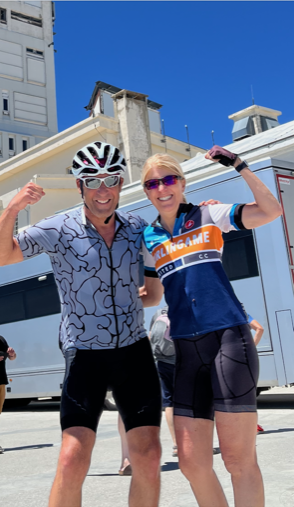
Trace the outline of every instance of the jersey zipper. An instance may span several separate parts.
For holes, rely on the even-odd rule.
[[[115,238],[118,232],[121,228],[123,224],[120,223],[119,227],[116,229],[110,249],[104,239],[99,233],[96,229],[96,231],[99,236],[104,243],[107,249],[109,254],[110,264],[111,274],[110,278],[111,288],[111,296],[113,308],[115,323],[117,338],[117,343],[115,348],[119,348],[119,335],[118,322],[115,304],[114,294],[113,275],[113,266],[112,247],[114,243],[115,239]]]

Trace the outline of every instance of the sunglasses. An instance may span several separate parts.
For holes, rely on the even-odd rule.
[[[176,184],[177,180],[181,180],[184,179],[180,176],[176,175],[168,175],[164,177],[159,179],[151,179],[146,181],[143,186],[148,190],[155,189],[157,189],[161,183],[166,186],[170,186]]]
[[[120,182],[120,175],[114,175],[112,176],[108,176],[104,178],[83,178],[82,180],[85,186],[90,189],[99,189],[103,181],[106,187],[111,188],[117,186]]]

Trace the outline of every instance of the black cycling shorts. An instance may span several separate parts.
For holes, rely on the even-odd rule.
[[[256,390],[259,372],[259,363],[256,349],[248,324],[220,330],[189,339],[178,339],[174,340],[176,351],[176,365],[174,395],[174,415],[214,420],[214,411],[234,413],[247,412],[256,412]]]
[[[103,410],[107,389],[112,389],[113,395],[127,431],[134,428],[144,426],[160,426],[161,416],[161,394],[159,380],[148,338],[144,338],[133,344],[122,348],[99,350],[90,350],[70,349],[65,352],[66,368],[61,401],[61,424],[62,430],[75,426],[81,426],[89,428],[96,432],[99,420]]]

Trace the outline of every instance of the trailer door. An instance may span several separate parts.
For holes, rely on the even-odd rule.
[[[294,194],[294,177],[286,175],[278,174],[276,175],[277,179],[278,189],[280,197],[280,201],[283,209],[283,216],[285,228],[287,249],[288,249],[289,261],[290,268],[292,276],[292,280],[294,284],[294,264],[293,260],[294,256]]]

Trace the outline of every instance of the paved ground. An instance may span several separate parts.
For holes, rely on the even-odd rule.
[[[0,456],[0,493],[1,503],[7,507],[46,507],[48,497],[56,466],[60,445],[60,438],[58,404],[50,403],[45,404],[35,403],[24,409],[6,411],[0,417],[0,443],[5,449],[5,454]],[[294,507],[294,387],[291,388],[276,388],[259,396],[259,421],[265,429],[264,434],[259,435],[257,441],[258,456],[264,479],[266,492],[266,507]],[[130,478],[117,475],[120,458],[120,443],[116,426],[117,420],[117,412],[104,412],[97,438],[97,443],[93,453],[92,465],[85,482],[83,498],[83,507],[120,507],[127,506],[127,496]],[[167,427],[163,418],[162,437],[163,454],[162,459],[162,482],[161,507],[195,507],[196,503],[188,485],[178,468],[177,459],[171,457],[171,444]],[[232,491],[228,475],[223,466],[221,456],[217,454],[214,459],[215,468],[227,496],[230,506],[233,507]]]

